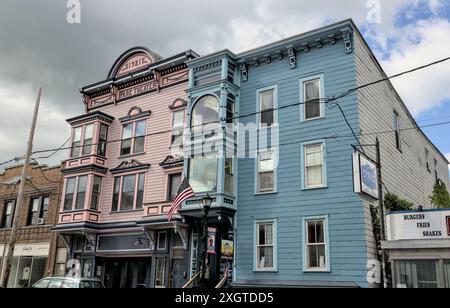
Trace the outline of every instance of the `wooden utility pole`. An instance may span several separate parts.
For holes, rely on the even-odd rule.
[[[5,287],[7,286],[9,276],[11,271],[11,267],[17,236],[19,224],[19,218],[24,201],[24,196],[25,188],[27,177],[27,173],[30,160],[32,154],[33,142],[39,108],[42,92],[42,88],[39,88],[34,110],[31,127],[29,135],[28,144],[22,171],[18,195],[17,201],[15,206],[14,213],[13,221],[10,238],[7,247],[6,261],[4,262],[0,286]]]

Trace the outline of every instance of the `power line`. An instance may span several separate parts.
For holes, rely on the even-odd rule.
[[[369,83],[353,88],[338,95],[327,99],[319,98],[318,103],[328,104],[337,100],[345,97],[363,88],[371,86],[395,78],[435,65],[442,63],[446,61],[450,60],[450,56],[443,59],[406,71]],[[223,120],[227,121],[237,119],[253,116],[267,112],[267,110],[252,112],[228,118],[192,126],[190,128],[194,128],[201,125],[202,127],[213,124],[220,124]],[[64,147],[70,139],[70,136],[60,148],[41,150],[33,152],[35,154],[54,152],[49,157],[54,155],[61,150],[67,150],[84,147],[82,145],[76,146]],[[298,102],[270,109],[274,111],[302,105],[304,105],[308,102]],[[341,107],[337,102],[332,105],[338,106],[347,124],[351,129],[353,137],[357,139],[356,134],[347,119],[346,116]],[[149,137],[162,134],[173,133],[173,128],[168,130],[160,131],[147,134],[140,137]],[[419,126],[409,129],[417,129],[439,125],[449,124],[446,122],[444,123],[440,123],[424,126]],[[117,139],[115,140],[110,140],[103,143],[103,144],[107,144],[120,142],[124,139]],[[99,143],[94,144],[89,144],[92,146],[99,145]],[[15,160],[13,159],[5,163],[7,163]],[[392,133],[396,131],[388,131]],[[374,135],[378,133],[370,133]],[[48,157],[40,157],[44,159]],[[361,137],[364,134],[360,134]]]

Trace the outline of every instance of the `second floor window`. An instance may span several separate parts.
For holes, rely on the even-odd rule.
[[[29,216],[28,220],[28,224],[29,226],[38,225],[44,225],[46,222],[49,204],[49,197],[38,197],[40,198],[35,198],[31,199]]]
[[[125,124],[122,131],[122,139],[121,150],[120,155],[123,156],[143,153],[145,150],[146,123],[146,120]]]
[[[94,176],[94,181],[92,190],[91,203],[91,210],[98,210],[100,202],[101,186],[102,182],[102,178],[97,176]]]
[[[4,204],[3,215],[2,224],[2,228],[11,228],[13,223],[14,212],[15,208],[15,201],[8,201]]]
[[[304,181],[305,179],[304,188],[310,188],[321,187],[325,185],[324,176],[324,165],[323,144],[317,144],[313,145],[309,145],[304,147],[304,159],[305,163],[304,170],[305,174]]]
[[[168,200],[171,201],[175,199],[177,197],[178,191],[180,187],[182,179],[182,175],[180,174],[173,174],[169,175],[169,185],[168,189],[169,193]]]
[[[102,181],[101,177],[93,175],[85,175],[81,176],[68,178],[67,177],[66,182],[63,207],[63,211],[82,210],[88,210],[86,201],[90,204],[90,210],[98,210],[100,201],[100,197]]]
[[[143,208],[144,195],[145,183],[145,174],[141,173],[141,174],[130,175],[117,177],[114,179],[113,196],[112,209],[111,207],[112,212],[126,211],[139,210]]]

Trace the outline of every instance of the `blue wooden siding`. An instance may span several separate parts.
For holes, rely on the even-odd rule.
[[[255,195],[255,159],[240,159],[238,165],[238,192],[236,272],[235,279],[239,281],[302,281],[353,282],[363,287],[367,286],[367,259],[365,214],[362,200],[352,191],[352,177],[351,144],[357,142],[351,137],[351,131],[346,125],[338,108],[333,109],[326,107],[325,118],[311,121],[301,122],[299,106],[279,110],[278,115],[280,134],[280,162],[277,172],[277,194]],[[325,45],[320,49],[314,48],[308,53],[299,53],[297,69],[289,69],[289,61],[286,57],[258,67],[253,66],[249,67],[249,81],[241,83],[240,100],[240,114],[255,112],[257,90],[269,86],[278,85],[278,103],[279,107],[300,102],[300,80],[312,76],[323,75],[325,96],[335,95],[356,86],[355,62],[354,53],[346,54],[343,43],[339,41],[336,45]],[[330,260],[331,273],[303,273],[303,263],[302,218],[328,215]],[[302,190],[301,175],[301,142],[318,140],[333,136],[345,135],[345,139],[326,139],[327,188]],[[254,273],[254,224],[256,220],[277,219],[277,273]],[[339,101],[355,131],[359,126],[359,120],[356,95],[351,95]],[[245,123],[258,121],[256,116],[240,119]]]

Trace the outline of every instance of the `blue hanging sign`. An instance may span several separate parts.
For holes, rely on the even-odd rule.
[[[366,157],[360,153],[353,153],[353,168],[354,190],[357,193],[361,193],[369,196],[375,199],[378,199],[378,176],[376,164]]]

